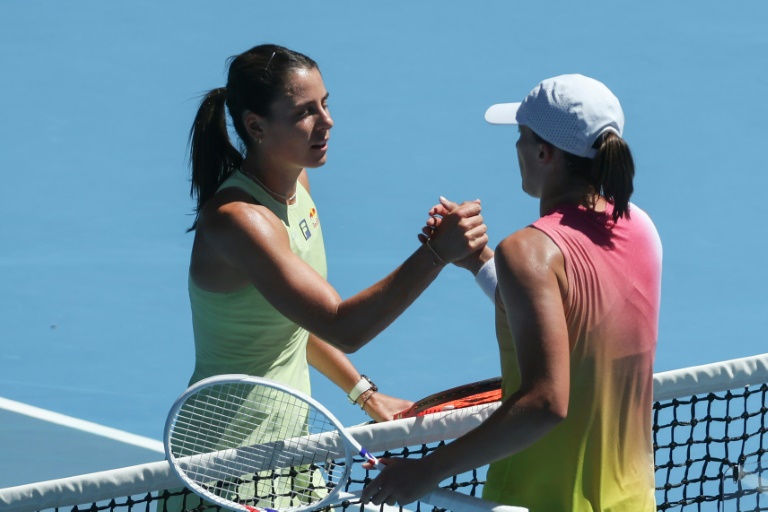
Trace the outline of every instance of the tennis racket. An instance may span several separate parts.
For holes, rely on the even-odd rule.
[[[395,419],[409,418],[439,412],[462,408],[501,400],[501,376],[454,387],[428,396],[414,403],[411,407],[396,414]]]
[[[255,512],[295,512],[316,509],[332,502],[345,485],[355,456],[361,456],[375,464],[377,460],[356,442],[329,411],[315,400],[294,389],[268,379],[241,375],[223,375],[205,379],[187,389],[174,404],[167,419],[164,435],[165,452],[172,469],[188,488],[205,500],[232,510]]]
[[[191,386],[176,400],[169,413],[164,432],[164,446],[171,469],[189,489],[206,501],[232,510],[251,512],[296,512],[313,510],[359,497],[359,493],[344,492],[355,457],[361,456],[378,468],[382,467],[378,460],[358,443],[323,405],[310,397],[285,385],[263,378],[244,375],[222,375],[205,379]],[[419,501],[456,511],[518,511],[526,509],[498,505],[444,489],[436,489]]]

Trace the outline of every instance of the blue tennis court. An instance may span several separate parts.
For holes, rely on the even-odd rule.
[[[537,217],[537,202],[522,194],[514,145],[516,131],[486,125],[482,115],[489,104],[519,99],[542,78],[572,71],[594,76],[609,85],[622,101],[627,118],[625,135],[639,164],[634,201],[654,218],[664,243],[664,278],[657,372],[764,353],[768,272],[760,257],[768,251],[761,194],[768,186],[763,151],[768,113],[768,31],[768,4],[760,2],[597,3],[537,2],[392,2],[374,5],[345,0],[322,6],[308,2],[130,2],[7,0],[0,2],[0,164],[3,176],[0,242],[0,397],[158,442],[169,406],[185,387],[194,363],[186,284],[192,207],[186,163],[186,138],[201,92],[224,84],[225,59],[260,42],[276,42],[308,54],[319,63],[329,92],[333,118],[328,165],[309,173],[323,222],[331,282],[345,298],[388,273],[417,246],[416,235],[439,194],[457,200],[481,198],[492,244]],[[464,270],[449,268],[399,320],[351,359],[388,394],[415,399],[435,391],[500,374],[491,306]],[[0,407],[0,487],[159,460],[158,451]],[[347,426],[367,421],[333,386],[315,374],[314,392]]]

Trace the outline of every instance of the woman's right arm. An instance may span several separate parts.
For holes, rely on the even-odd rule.
[[[280,220],[265,207],[243,202],[230,202],[219,206],[201,219],[197,234],[211,250],[215,251],[217,259],[242,272],[276,309],[294,322],[345,352],[351,353],[363,346],[397,318],[428,286],[445,266],[424,243],[396,269],[378,282],[346,300],[342,300],[334,288],[321,276],[291,251],[289,238]],[[487,242],[486,228],[481,217],[479,203],[469,201],[444,214],[439,227],[430,239],[430,245],[444,262],[455,261],[481,249]]]

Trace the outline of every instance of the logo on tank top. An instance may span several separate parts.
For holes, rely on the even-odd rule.
[[[316,228],[319,226],[319,218],[317,214],[316,210],[314,207],[310,209],[309,216],[311,222],[313,227]]]
[[[305,240],[308,240],[311,236],[311,232],[309,228],[309,226],[306,220],[302,219],[299,224],[299,227],[301,231],[304,236]]]

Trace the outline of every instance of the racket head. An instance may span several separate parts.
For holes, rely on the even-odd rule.
[[[501,377],[494,377],[448,389],[428,396],[416,402],[409,408],[395,414],[394,418],[399,419],[423,416],[429,414],[468,407],[502,400]]]
[[[354,456],[362,450],[332,414],[316,400],[287,386],[269,379],[244,375],[221,375],[205,379],[189,387],[174,403],[167,418],[163,439],[167,459],[173,471],[190,490],[205,500],[232,510],[276,512],[296,512],[314,509],[331,503],[348,480]]]

